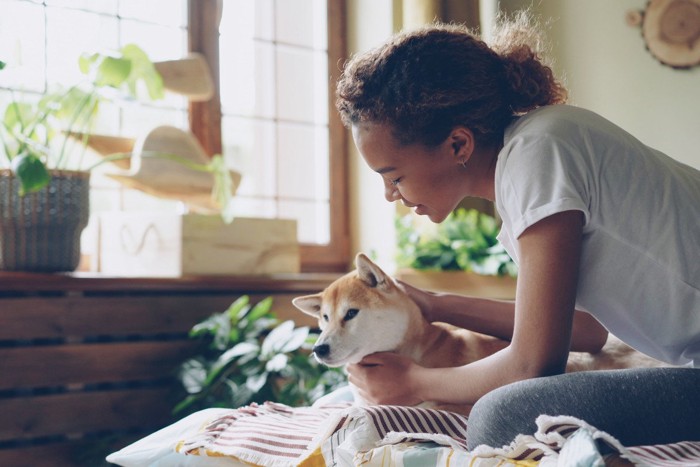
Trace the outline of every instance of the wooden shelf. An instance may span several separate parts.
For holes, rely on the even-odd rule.
[[[314,290],[320,291],[340,275],[333,273],[315,273],[281,274],[262,276],[192,276],[175,278],[167,277],[118,277],[87,273],[53,274],[42,274],[0,271],[0,293],[13,292],[77,292],[144,291],[191,291],[195,292],[224,290],[231,292],[290,292]]]

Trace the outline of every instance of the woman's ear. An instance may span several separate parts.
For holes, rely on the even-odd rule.
[[[473,132],[466,127],[458,126],[453,129],[449,137],[449,141],[456,164],[457,163],[464,166],[469,160],[474,152],[475,146],[475,141]]]

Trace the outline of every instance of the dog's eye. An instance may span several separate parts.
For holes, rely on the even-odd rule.
[[[359,310],[357,309],[349,309],[346,313],[344,320],[347,321],[353,319],[359,312]]]
[[[328,322],[329,320],[329,318],[327,314],[323,314],[323,316],[322,316],[324,321]]]

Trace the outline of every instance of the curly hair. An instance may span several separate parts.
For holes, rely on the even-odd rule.
[[[346,127],[365,122],[390,124],[398,141],[403,144],[420,143],[430,146],[440,144],[454,127],[461,125],[471,129],[482,143],[488,144],[498,140],[513,117],[541,106],[566,102],[567,92],[538,54],[538,36],[528,17],[523,14],[510,21],[503,20],[496,29],[491,47],[466,28],[456,25],[438,23],[398,34],[379,47],[352,58],[346,65],[337,85],[336,106]]]

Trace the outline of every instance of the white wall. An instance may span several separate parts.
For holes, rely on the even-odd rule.
[[[350,141],[349,158],[351,196],[350,201],[351,248],[353,253],[362,252],[373,256],[380,266],[391,272],[393,267],[395,248],[395,237],[394,220],[395,206],[384,199],[384,191],[380,176],[368,168],[357,151],[351,138]],[[383,42],[394,32],[397,9],[394,0],[348,0],[348,48],[350,54],[367,50]]]
[[[639,28],[627,26],[624,16],[628,10],[642,10],[647,0],[542,0],[534,2],[518,0],[500,0],[501,8],[508,11],[532,5],[531,10],[543,20],[552,19],[548,35],[557,74],[565,78],[570,94],[570,103],[596,111],[625,129],[644,142],[693,167],[700,168],[700,67],[684,70],[676,70],[662,65],[647,52]]]

